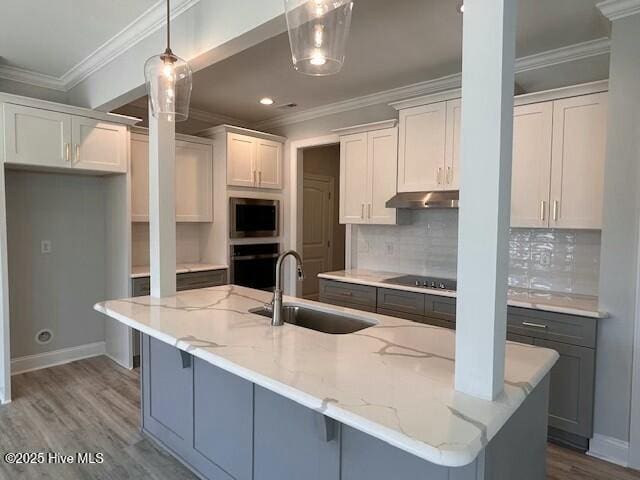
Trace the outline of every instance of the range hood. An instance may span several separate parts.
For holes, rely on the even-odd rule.
[[[423,209],[436,208],[443,209],[458,208],[459,204],[459,191],[454,190],[450,191],[413,192],[402,192],[398,193],[392,198],[386,202],[386,208],[407,209]]]

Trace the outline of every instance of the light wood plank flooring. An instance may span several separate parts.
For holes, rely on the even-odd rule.
[[[121,368],[104,356],[13,377],[14,402],[0,408],[0,480],[26,479],[98,479],[102,480],[133,479],[156,479],[187,480],[196,479],[188,470],[139,433],[139,371],[129,371]],[[629,470],[553,445],[548,445],[548,480],[640,480],[640,472]],[[68,455],[77,452],[101,452],[105,454],[104,463],[99,465],[7,465],[2,459],[4,453],[18,451],[50,451]]]

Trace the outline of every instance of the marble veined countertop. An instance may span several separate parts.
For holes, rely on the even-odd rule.
[[[181,263],[176,266],[176,274],[186,273],[208,271],[228,269],[227,265],[210,264],[202,263]],[[131,278],[141,278],[150,276],[150,266],[147,265],[143,266],[132,266]]]
[[[375,322],[374,326],[352,334],[331,335],[287,324],[281,327],[272,327],[268,318],[249,313],[249,309],[260,306],[271,299],[270,293],[231,285],[180,292],[176,296],[160,299],[141,297],[103,302],[95,305],[95,309],[135,329],[188,352],[201,359],[263,387],[430,462],[451,467],[470,464],[519,407],[527,396],[547,374],[558,358],[556,351],[507,341],[506,354],[505,391],[496,401],[486,401],[454,391],[454,365],[455,333],[449,330],[390,317],[287,297],[285,303],[311,305],[322,310],[341,312]]]
[[[609,314],[598,309],[598,297],[592,296],[516,288],[510,287],[508,293],[508,305],[518,307],[596,318],[607,318]],[[353,269],[322,273],[318,277],[342,282],[386,288],[451,297],[456,297],[456,291],[442,290],[400,285],[388,283],[388,279],[404,275],[396,272],[387,272],[359,269]]]

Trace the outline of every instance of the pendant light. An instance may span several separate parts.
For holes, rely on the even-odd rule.
[[[336,74],[341,70],[344,62],[346,45],[350,28],[353,5],[353,0],[285,0],[286,17],[293,63],[296,70],[308,75],[320,76]]]
[[[189,114],[189,106],[192,87],[192,72],[188,63],[174,54],[170,47],[170,9],[169,0],[167,0],[167,46],[164,53],[152,57],[147,60],[144,67],[146,86],[152,113],[155,118],[163,116],[170,121],[182,121],[187,119]]]

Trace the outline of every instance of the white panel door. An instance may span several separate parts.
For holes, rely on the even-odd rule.
[[[398,192],[424,191],[439,190],[444,188],[445,149],[446,141],[445,129],[446,117],[446,101],[434,104],[405,109],[400,111],[399,133]]]
[[[256,139],[256,146],[257,172],[258,184],[259,188],[282,189],[282,144],[278,142],[262,139]]]
[[[319,290],[319,283],[318,274],[332,270],[332,247],[330,242],[333,237],[333,191],[334,187],[333,178],[320,175],[305,174],[303,181],[303,259],[305,274],[303,282],[303,297],[314,300],[318,300]]]
[[[149,222],[149,157],[148,138],[146,135],[132,134],[131,139],[131,216],[133,222]]]
[[[604,167],[606,153],[607,93],[589,95],[554,101],[554,111],[551,198],[552,206],[550,226],[558,228],[573,228],[600,229],[602,225]]]
[[[229,133],[227,139],[227,185],[232,186],[255,187],[257,182],[256,175],[256,139],[248,136],[233,133]]]
[[[72,132],[71,115],[28,107],[9,104],[4,104],[3,109],[4,135],[4,161],[8,163],[54,167],[71,168],[71,142]]]
[[[73,168],[119,173],[126,173],[127,169],[128,141],[127,126],[113,124],[84,117],[72,116]]]
[[[461,118],[461,99],[447,101],[446,122],[446,136],[445,159],[444,189],[449,190],[459,190],[459,170],[460,148]]]
[[[213,157],[212,146],[208,145],[181,141],[176,141],[176,222],[213,222]]]
[[[385,203],[396,194],[397,178],[397,128],[388,128],[367,133],[368,143],[368,166],[369,188],[368,196],[370,200],[367,210],[368,223],[375,224],[396,224],[396,209],[386,208]]]
[[[340,223],[349,224],[356,224],[367,223],[365,208],[369,200],[368,194],[369,186],[367,169],[368,165],[367,150],[367,133],[360,133],[341,137],[340,156]]]
[[[553,102],[534,104],[514,107],[513,154],[512,166],[511,227],[536,228],[547,228],[549,223],[549,201],[551,173],[553,110]]]

